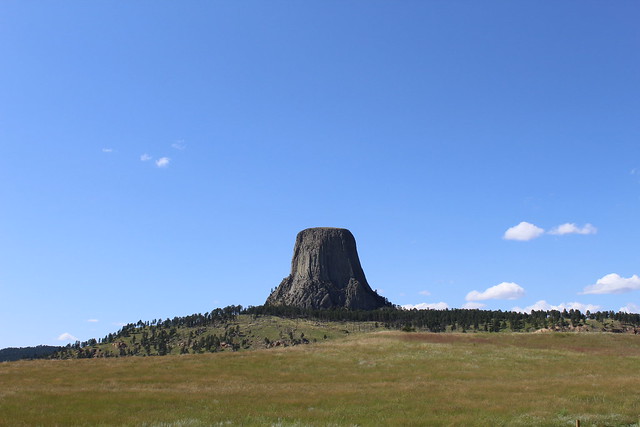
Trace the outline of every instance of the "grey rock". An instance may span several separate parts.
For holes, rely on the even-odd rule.
[[[371,289],[366,279],[358,257],[355,239],[349,230],[338,228],[308,228],[297,234],[291,268],[291,272],[271,294],[264,305],[282,305],[316,309],[342,308],[368,310],[391,306],[389,302]]]

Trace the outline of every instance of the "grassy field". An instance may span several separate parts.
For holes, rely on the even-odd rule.
[[[131,425],[154,426],[255,425],[574,425],[579,418],[583,425],[637,425],[640,414],[640,337],[627,334],[575,333],[519,334],[446,334],[387,332],[350,334],[344,338],[300,346],[240,352],[99,359],[23,361],[0,364],[0,425]]]

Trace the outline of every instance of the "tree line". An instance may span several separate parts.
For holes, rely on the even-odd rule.
[[[549,328],[565,328],[583,326],[589,320],[595,320],[600,322],[617,321],[630,327],[640,327],[640,314],[623,312],[603,311],[583,313],[578,309],[562,310],[533,310],[529,313],[497,310],[464,309],[426,310],[413,309],[409,310],[396,307],[373,310],[319,309],[306,309],[298,307],[264,305],[248,307],[241,312],[255,316],[268,315],[290,318],[306,318],[327,321],[345,321],[356,322],[361,321],[378,322],[391,329],[415,328],[432,332],[459,331],[464,332],[470,330],[492,332],[507,330],[516,332]],[[617,332],[612,326],[610,331]]]

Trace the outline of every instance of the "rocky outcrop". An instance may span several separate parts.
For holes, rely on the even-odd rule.
[[[317,309],[340,308],[371,310],[391,305],[388,301],[372,290],[367,282],[358,257],[355,240],[350,230],[338,228],[309,228],[297,234],[292,263],[291,272],[271,294],[266,301],[265,305],[283,305]]]

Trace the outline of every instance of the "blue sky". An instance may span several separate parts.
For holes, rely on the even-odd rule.
[[[306,227],[341,226],[352,230],[369,283],[395,304],[440,307],[481,307],[501,310],[562,307],[640,311],[640,226],[640,35],[638,2],[389,1],[95,2],[6,2],[0,8],[0,347],[63,343],[103,336],[123,323],[185,315],[231,304],[259,305],[289,272],[295,234]]]

